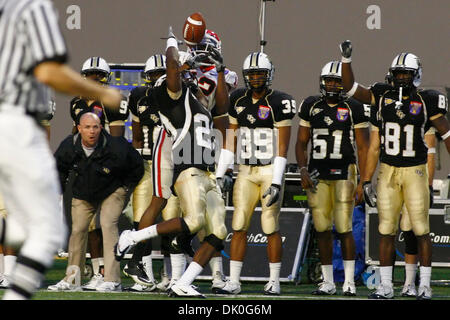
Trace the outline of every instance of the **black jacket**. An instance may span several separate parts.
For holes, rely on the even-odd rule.
[[[81,138],[80,134],[70,135],[61,143],[55,153],[56,162],[62,188],[64,190],[70,174],[72,171],[74,176],[72,190],[74,199],[75,198],[92,202],[104,200],[118,188],[122,186],[132,191],[144,175],[144,169],[142,157],[123,137],[113,137],[102,129],[97,146],[88,159],[81,145]]]

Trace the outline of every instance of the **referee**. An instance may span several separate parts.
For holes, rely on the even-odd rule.
[[[3,295],[3,300],[30,299],[39,286],[47,269],[53,264],[54,255],[65,239],[66,231],[59,205],[60,191],[54,159],[49,147],[44,129],[37,124],[48,108],[47,86],[66,94],[101,100],[107,107],[118,108],[121,98],[120,93],[114,89],[101,86],[92,81],[83,79],[80,75],[65,64],[67,60],[67,51],[64,39],[58,25],[56,13],[51,0],[0,0],[0,189],[9,214],[6,221],[0,221],[0,240],[11,246],[21,246],[15,267],[10,280],[11,286]]]

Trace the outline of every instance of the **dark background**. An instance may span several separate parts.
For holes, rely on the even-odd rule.
[[[298,107],[304,98],[319,91],[319,71],[328,61],[340,58],[339,43],[347,38],[353,41],[353,65],[356,79],[360,84],[369,85],[376,81],[382,81],[395,55],[406,50],[420,56],[424,70],[422,87],[435,88],[445,93],[445,87],[450,87],[448,75],[450,64],[449,20],[450,2],[439,0],[368,1],[364,0],[324,1],[277,0],[266,4],[266,20],[265,37],[268,43],[264,51],[271,57],[276,69],[273,87],[287,92],[296,98]],[[156,53],[164,53],[165,41],[158,39],[167,34],[168,25],[172,25],[177,36],[182,39],[181,30],[186,17],[195,12],[201,12],[205,18],[207,27],[218,33],[222,41],[222,49],[226,65],[239,74],[239,86],[243,85],[241,69],[244,58],[252,51],[260,51],[258,21],[260,6],[260,0],[191,0],[187,1],[175,0],[53,0],[59,12],[60,23],[70,51],[70,66],[79,71],[84,60],[92,56],[103,56],[108,62],[121,63],[144,63],[148,57]],[[72,124],[69,113],[69,97],[56,94],[57,109],[52,125],[51,147],[54,151],[63,138],[70,133]],[[81,8],[81,30],[69,30],[65,24],[70,15],[66,11],[71,4]],[[365,11],[371,5],[378,5],[381,10],[381,29],[369,30],[366,24],[371,15]],[[450,160],[441,142],[442,157],[440,163],[443,167],[436,174],[436,178],[444,178],[450,171]],[[288,159],[290,163],[295,162],[295,140],[299,118],[295,116]]]

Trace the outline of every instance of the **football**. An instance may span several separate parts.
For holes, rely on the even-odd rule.
[[[205,32],[206,28],[206,24],[204,19],[201,13],[197,12],[190,15],[186,20],[184,24],[182,34],[183,32],[183,37],[185,41],[188,46],[193,46],[199,43],[203,39]]]

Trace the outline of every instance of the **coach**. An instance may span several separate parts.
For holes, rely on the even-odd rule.
[[[138,152],[122,137],[111,137],[101,126],[99,117],[93,113],[85,113],[81,118],[78,127],[78,134],[68,136],[60,145],[55,153],[56,162],[63,191],[71,171],[73,172],[72,231],[69,242],[68,272],[70,266],[77,266],[84,271],[88,227],[97,209],[100,209],[100,221],[102,230],[105,265],[104,283],[96,289],[103,292],[121,291],[120,278],[120,264],[114,258],[113,246],[118,240],[118,221],[128,195],[132,192],[144,174],[144,169],[142,159]],[[73,289],[64,278],[53,290]],[[71,275],[67,274],[66,278]]]

